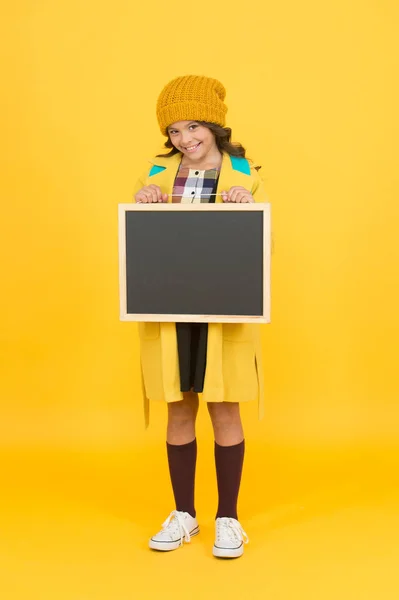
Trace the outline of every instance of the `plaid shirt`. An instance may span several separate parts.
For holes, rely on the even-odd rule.
[[[216,193],[217,182],[219,177],[219,169],[201,170],[192,169],[180,166],[174,184],[172,199],[172,203],[207,203],[212,201],[211,196]]]

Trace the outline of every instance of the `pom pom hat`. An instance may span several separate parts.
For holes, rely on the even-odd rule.
[[[200,76],[189,75],[176,78],[166,85],[159,96],[157,104],[157,116],[159,125],[162,133],[167,136],[167,128],[172,124],[179,121],[191,120],[196,121],[205,121],[217,124],[223,127],[225,126],[227,107],[224,103],[226,91],[223,85],[216,79]]]

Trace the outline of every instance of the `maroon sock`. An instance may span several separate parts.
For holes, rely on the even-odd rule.
[[[195,438],[193,441],[187,444],[179,445],[174,445],[167,443],[167,451],[170,475],[176,506],[176,510],[180,511],[187,512],[194,518],[196,514],[194,503],[194,494],[195,476],[197,453],[197,443]]]
[[[237,511],[237,504],[244,458],[245,444],[244,439],[241,443],[231,446],[220,446],[215,441],[215,459],[219,499],[218,509],[216,518],[223,517],[230,517],[238,520]]]

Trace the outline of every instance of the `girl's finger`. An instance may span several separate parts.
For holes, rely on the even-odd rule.
[[[155,185],[152,185],[151,188],[153,192],[153,202],[162,202],[162,193],[160,187]]]
[[[254,201],[252,194],[248,191],[246,189],[245,198],[244,202],[249,203],[253,203]]]
[[[144,192],[146,195],[148,204],[149,203],[153,203],[154,201],[154,193],[153,186],[151,185],[144,188]]]
[[[228,194],[225,190],[221,192],[222,196],[222,201],[225,202],[229,202],[229,198]]]
[[[230,202],[234,202],[233,203],[237,202],[238,188],[236,187],[232,187],[229,192]]]

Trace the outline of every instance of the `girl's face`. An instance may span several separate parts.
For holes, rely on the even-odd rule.
[[[206,127],[194,121],[180,121],[174,123],[168,127],[168,133],[172,143],[181,153],[189,158],[193,162],[202,161],[206,158],[218,152],[214,134]]]

